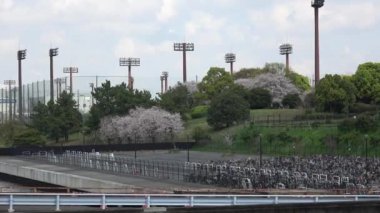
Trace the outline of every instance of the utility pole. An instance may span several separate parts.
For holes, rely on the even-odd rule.
[[[168,72],[164,71],[163,73],[162,71],[162,75],[164,79],[165,84],[165,88],[164,86],[165,89],[164,92],[167,92],[168,86]]]
[[[58,48],[51,48],[50,50],[49,48],[50,65],[50,101],[54,102],[54,81],[53,64],[53,57],[54,57],[58,55]]]
[[[15,85],[16,83],[16,81],[14,80],[5,80],[4,83],[6,85],[8,85],[9,95],[8,94],[9,110],[9,121],[12,121],[12,102],[15,100],[12,100],[12,94],[11,89],[12,89],[11,85]]]
[[[230,64],[230,72],[232,76],[233,74],[233,64],[236,60],[236,55],[233,53],[228,53],[226,54],[225,55],[225,62]]]
[[[22,93],[23,95],[22,86],[22,65],[21,61],[25,59],[26,57],[26,49],[24,50],[20,50],[17,52],[18,68],[18,89],[19,87],[18,96],[18,100],[19,108],[18,106],[19,114],[19,119],[22,120],[23,118],[23,98]]]
[[[186,52],[189,51],[194,51],[194,43],[174,43],[174,51],[182,51],[183,55],[183,82],[184,84],[187,80],[186,62]]]
[[[315,85],[317,85],[320,79],[320,68],[319,41],[319,8],[323,7],[324,3],[324,0],[313,0],[311,1],[311,5],[314,9],[315,21]]]
[[[122,66],[127,66],[128,68],[128,87],[129,89],[133,89],[133,78],[131,74],[131,67],[134,66],[140,66],[140,58],[120,58],[119,61],[119,65]]]
[[[291,44],[287,43],[280,45],[280,55],[285,55],[286,57],[286,68],[285,72],[288,74],[290,72],[289,59],[289,55],[292,54],[293,48]]]
[[[74,73],[78,73],[78,68],[76,67],[64,67],[63,69],[63,73],[69,73],[70,75],[70,94],[72,94],[73,87],[72,74]]]

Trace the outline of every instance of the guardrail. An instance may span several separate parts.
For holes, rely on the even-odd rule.
[[[60,211],[62,206],[98,206],[104,210],[107,206],[141,207],[145,208],[156,207],[188,207],[205,206],[209,207],[218,206],[232,206],[255,205],[267,205],[290,204],[334,203],[349,202],[380,202],[380,195],[199,195],[189,194],[185,195],[169,194],[53,194],[31,193],[15,193],[13,194],[0,194],[0,205],[5,205],[9,207],[7,211],[11,212],[15,211],[15,206],[54,206],[56,211]]]

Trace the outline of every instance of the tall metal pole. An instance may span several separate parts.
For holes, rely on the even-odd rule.
[[[233,64],[236,60],[236,55],[233,53],[228,53],[226,54],[225,55],[225,62],[230,64],[230,72],[232,76],[233,74]]]
[[[54,82],[53,65],[53,57],[58,55],[58,48],[53,48],[55,49],[51,49],[49,50],[50,64],[50,101],[54,102]]]
[[[164,89],[165,87],[164,92],[167,92],[168,86],[168,72],[164,71],[165,72],[162,72],[163,79],[165,84]]]
[[[165,93],[164,92],[163,88],[164,82],[163,84],[164,80],[164,76],[160,76],[161,86],[161,94]]]
[[[2,117],[2,124],[4,124],[4,91],[5,90],[1,89],[1,100],[2,100],[1,105],[1,109],[2,115],[1,113]]]
[[[73,88],[73,81],[72,76],[73,78],[72,74],[74,73],[78,73],[78,68],[76,67],[66,67],[63,69],[63,73],[69,73],[70,75],[70,94],[72,94]]]
[[[26,57],[26,50],[20,50],[17,52],[18,66],[18,85],[19,91],[18,95],[19,113],[18,111],[20,120],[22,119],[23,113],[23,104],[22,99],[23,101],[23,95],[22,97],[23,92],[21,88],[22,88],[22,65],[21,61],[25,59]]]
[[[131,74],[131,67],[134,66],[140,66],[140,58],[120,58],[119,61],[119,66],[127,66],[128,68],[128,88],[132,90],[133,88],[133,82],[134,80]]]
[[[187,68],[186,61],[186,43],[181,44],[183,45],[182,49],[183,47],[183,82],[185,83],[187,80],[187,73],[186,66]]]
[[[319,41],[319,8],[323,7],[324,3],[324,0],[312,0],[311,3],[311,5],[314,9],[315,28],[315,85],[318,84],[318,83],[320,79],[320,68]]]
[[[320,79],[320,66],[319,44],[319,8],[315,7],[314,9],[315,15],[315,84],[319,84],[318,83]]]
[[[293,51],[293,46],[291,44],[287,43],[280,45],[280,55],[285,55],[286,59],[286,65],[285,72],[288,73],[290,72],[289,57],[290,53],[291,55]]]
[[[129,87],[131,90],[132,85],[131,80],[132,75],[131,77],[131,64],[129,64],[128,67],[128,89]]]
[[[187,43],[183,42],[185,43],[174,43],[174,51],[182,51],[183,59],[183,82],[184,84],[187,80],[187,74],[186,53],[188,51],[194,51],[194,44],[192,43]]]

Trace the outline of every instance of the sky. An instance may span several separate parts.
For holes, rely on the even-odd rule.
[[[68,76],[62,72],[63,67],[73,66],[78,67],[80,76],[118,76],[127,75],[127,68],[119,66],[119,57],[137,57],[141,59],[141,66],[132,68],[132,74],[135,80],[134,88],[150,90],[153,95],[160,91],[160,76],[163,70],[169,72],[168,84],[172,86],[182,79],[182,53],[173,51],[173,42],[193,42],[196,50],[187,54],[187,71],[188,80],[202,79],[211,66],[230,68],[224,61],[225,53],[232,52],[236,54],[235,71],[241,68],[262,67],[268,62],[284,62],[286,57],[279,55],[279,45],[288,42],[292,44],[294,52],[290,57],[290,65],[296,71],[311,78],[314,71],[314,11],[308,0],[130,0],[0,0],[0,83],[8,79],[17,79],[17,61],[16,52],[20,49],[27,49],[27,57],[23,62],[23,82],[28,83],[49,78],[49,64],[48,49],[54,47],[59,47],[59,55],[54,58],[55,77]],[[321,78],[326,74],[353,74],[359,64],[369,61],[379,61],[380,53],[380,15],[375,8],[380,8],[380,0],[327,0],[324,7],[320,9],[320,30]]]

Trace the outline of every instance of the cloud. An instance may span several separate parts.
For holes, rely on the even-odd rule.
[[[158,20],[162,22],[168,21],[170,19],[176,16],[177,14],[177,4],[178,0],[163,0],[162,3],[160,10],[160,11],[157,15]]]
[[[9,53],[13,53],[15,54],[11,54],[16,60],[16,53],[18,49],[19,43],[18,39],[12,38],[6,38],[4,39],[0,39],[0,55],[3,57],[10,56]]]
[[[375,27],[379,22],[380,16],[377,10],[380,6],[380,1],[354,1],[348,4],[343,4],[335,2],[332,2],[321,9],[321,29],[324,30],[334,31],[338,30],[347,29],[359,30],[368,29]]]

